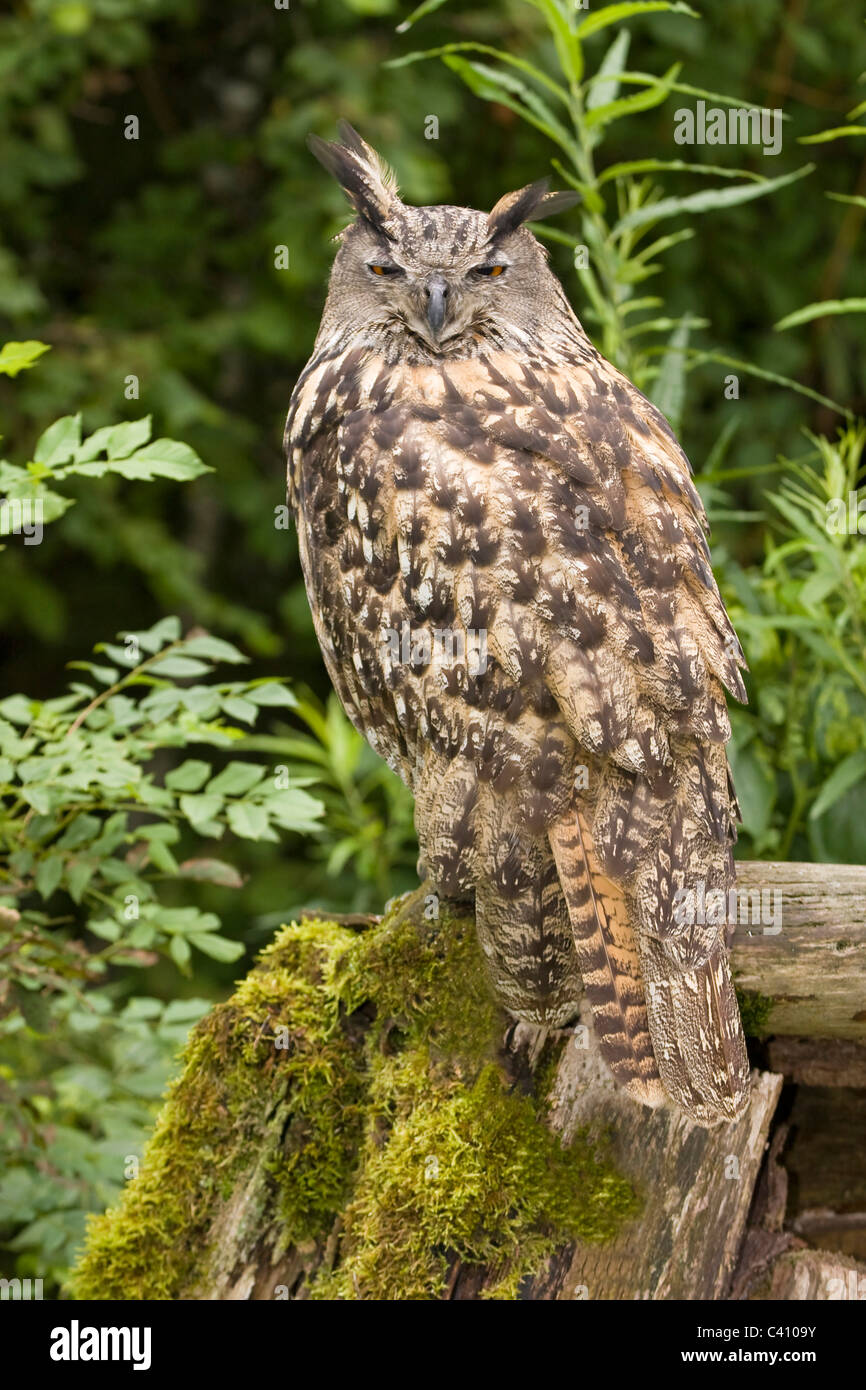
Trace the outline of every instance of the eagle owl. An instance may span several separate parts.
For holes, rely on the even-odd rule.
[[[672,1099],[700,1125],[735,1118],[748,1104],[749,1068],[729,966],[725,926],[680,909],[690,893],[732,888],[736,808],[725,749],[730,732],[723,686],[743,700],[742,655],[711,572],[704,512],[685,457],[663,416],[590,343],[526,222],[571,205],[573,194],[548,193],[546,179],[504,196],[489,214],[459,206],[411,207],[401,201],[392,173],[351,127],[343,124],[338,144],[310,138],[313,153],[338,180],[358,216],[341,236],[314,351],[293,392],[286,429],[289,493],[315,626],[330,677],[351,721],[414,792],[422,869],[443,897],[474,902],[479,937],[498,996],[514,1017],[560,1028],[574,1019],[584,992],[591,1006],[598,1045],[616,1080],[646,1106]]]

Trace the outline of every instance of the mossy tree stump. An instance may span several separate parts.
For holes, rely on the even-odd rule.
[[[136,1179],[113,1210],[94,1219],[72,1286],[77,1298],[156,1299],[719,1298],[729,1290],[782,1079],[755,1073],[751,1108],[739,1122],[702,1131],[672,1107],[649,1112],[613,1086],[586,1026],[553,1034],[516,1024],[501,1011],[490,992],[471,913],[445,908],[431,921],[430,898],[423,887],[362,929],[315,918],[284,928],[234,994],[196,1027]]]

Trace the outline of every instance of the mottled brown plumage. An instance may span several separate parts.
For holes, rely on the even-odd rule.
[[[741,1113],[748,1095],[748,1067],[721,926],[687,925],[675,913],[678,889],[731,887],[735,810],[724,746],[730,732],[722,685],[743,699],[742,655],[712,577],[703,510],[685,458],[662,415],[591,346],[524,220],[557,211],[567,200],[538,183],[502,199],[490,215],[462,207],[410,208],[400,201],[391,175],[352,129],[342,127],[342,146],[313,141],[314,152],[338,178],[359,216],[343,235],[315,348],[293,394],[287,426],[289,487],[315,626],[331,679],[352,722],[413,790],[423,867],[444,896],[474,900],[479,934],[497,991],[509,1011],[531,1022],[561,1027],[575,1017],[583,987],[593,1008],[599,1044],[617,1079],[647,1105],[668,1094],[703,1125]],[[473,647],[472,634],[486,634],[486,663]]]

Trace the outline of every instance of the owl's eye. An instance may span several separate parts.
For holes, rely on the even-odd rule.
[[[475,267],[475,273],[487,277],[493,277],[501,275],[506,268],[503,264],[491,264],[489,265],[483,265]]]
[[[396,265],[385,263],[370,263],[367,268],[374,274],[378,276],[391,276],[400,274],[400,268]]]

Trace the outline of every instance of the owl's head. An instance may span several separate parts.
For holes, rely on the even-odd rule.
[[[576,193],[549,193],[546,178],[501,198],[490,213],[455,206],[411,207],[401,201],[393,174],[370,146],[345,122],[340,123],[341,144],[310,137],[310,150],[339,182],[358,216],[343,235],[333,269],[322,326],[324,334],[380,343],[392,356],[419,352],[423,358],[450,357],[477,352],[479,343],[526,347],[550,329],[557,315],[574,319],[558,281],[548,267],[545,251],[523,223],[555,213],[579,200]]]

